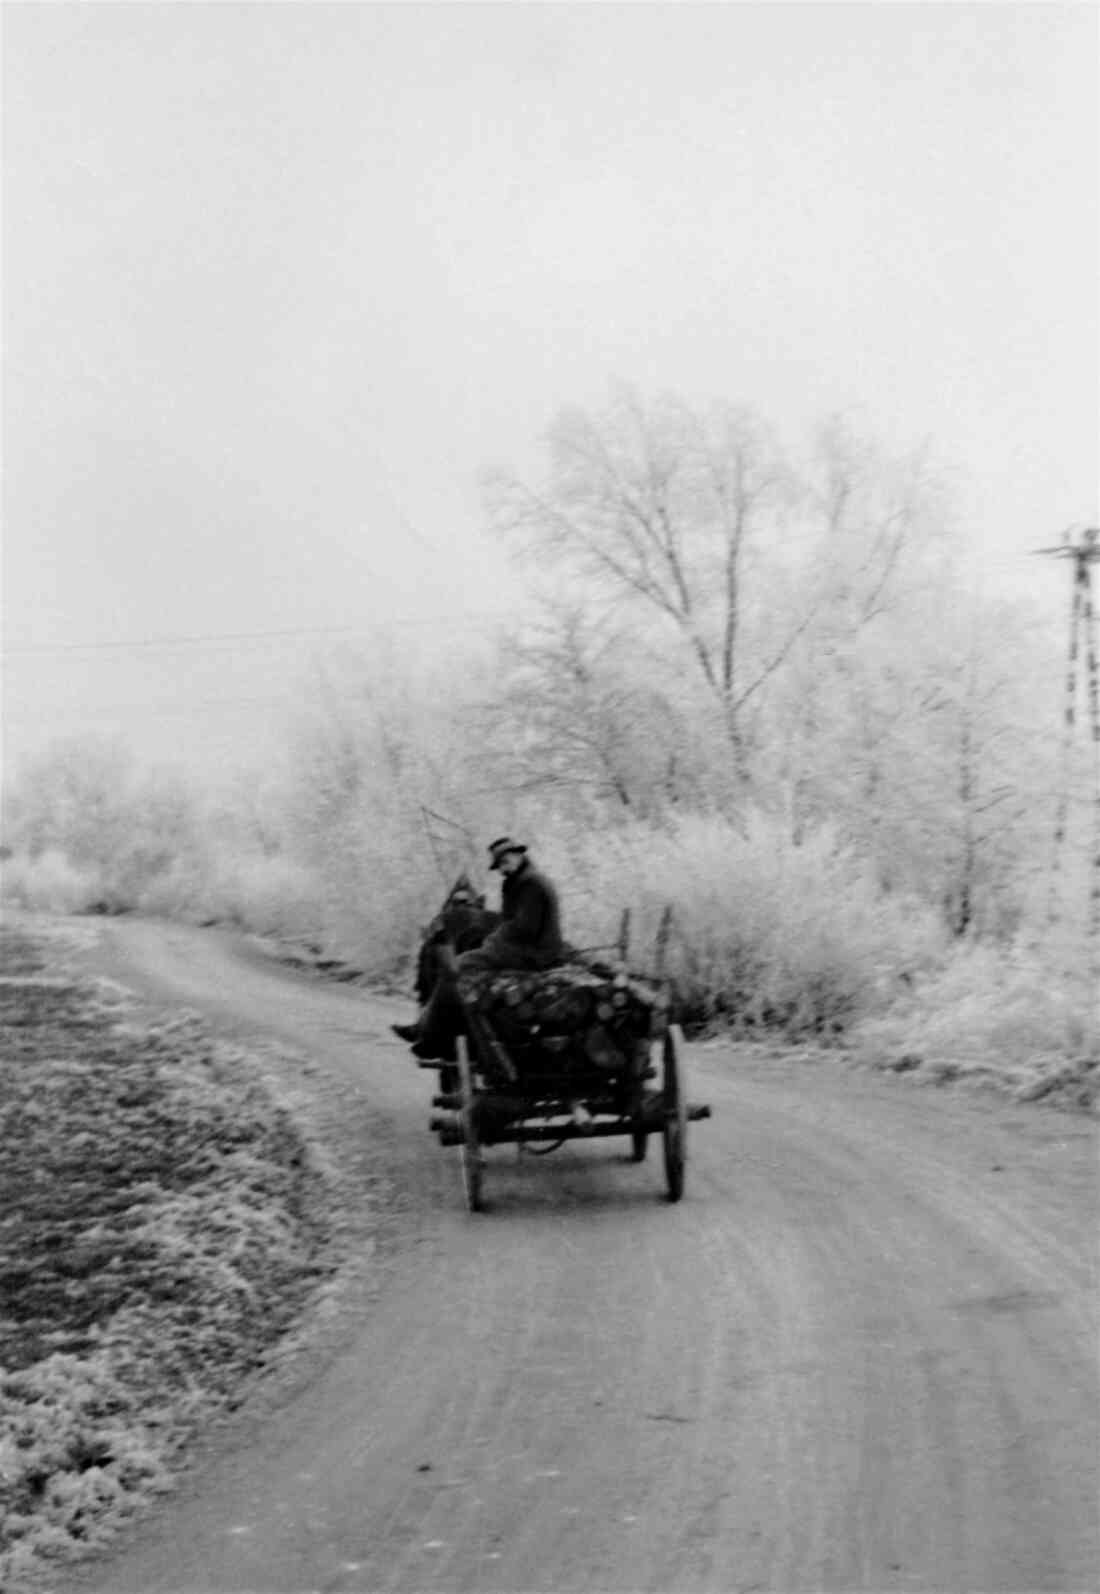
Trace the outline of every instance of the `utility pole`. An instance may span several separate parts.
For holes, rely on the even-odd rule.
[[[1062,779],[1057,802],[1049,907],[1049,917],[1052,925],[1058,917],[1057,893],[1058,879],[1068,828],[1072,756],[1077,717],[1077,686],[1080,661],[1083,657],[1093,772],[1092,810],[1093,825],[1089,887],[1088,936],[1090,969],[1095,1002],[1100,1008],[1100,653],[1097,642],[1097,616],[1093,600],[1092,567],[1100,563],[1100,527],[1082,529],[1075,538],[1067,531],[1060,546],[1035,550],[1040,554],[1071,561],[1072,577],[1066,693],[1063,718]]]

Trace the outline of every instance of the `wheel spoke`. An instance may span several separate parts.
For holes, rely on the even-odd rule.
[[[463,1132],[461,1151],[463,1181],[467,1207],[472,1213],[482,1210],[483,1157],[477,1132],[476,1115],[476,1100],[473,1073],[466,1037],[458,1038],[458,1063],[462,1103],[461,1113]]]
[[[686,1155],[686,1095],[679,1052],[682,1039],[678,1026],[670,1025],[665,1035],[663,1049],[663,1080],[664,1114],[663,1139],[665,1171],[669,1200],[675,1202],[683,1195]]]

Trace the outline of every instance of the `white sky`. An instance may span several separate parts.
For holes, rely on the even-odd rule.
[[[411,647],[442,646],[509,602],[516,587],[483,532],[477,475],[487,463],[538,469],[540,434],[563,403],[604,404],[614,382],[752,404],[797,445],[828,412],[847,408],[899,447],[929,439],[961,475],[961,535],[1006,590],[1061,589],[1063,570],[1026,552],[1098,513],[1098,16],[1094,5],[902,4],[523,5],[9,4],[4,7],[5,748],[10,771],[57,733],[119,730],[144,754],[223,764],[271,745],[296,677],[322,639],[301,636],[165,648],[104,646],[170,637],[401,624]]]

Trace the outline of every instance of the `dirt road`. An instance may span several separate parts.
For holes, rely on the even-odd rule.
[[[310,1061],[301,1096],[352,1192],[374,1200],[379,1156],[388,1178],[389,1229],[371,1264],[378,1288],[346,1294],[319,1352],[276,1401],[261,1395],[123,1550],[65,1585],[102,1594],[197,1594],[212,1591],[495,1591],[1088,1590],[1099,1584],[1096,1126],[1081,1118],[859,1075],[834,1064],[738,1062],[732,1049],[689,1048],[690,1094],[713,1103],[714,1120],[692,1128],[687,1194],[679,1206],[664,1202],[658,1156],[635,1168],[618,1140],[567,1148],[545,1160],[491,1151],[485,1215],[463,1209],[456,1157],[425,1132],[433,1075],[415,1069],[386,1024],[406,1008],[280,971],[222,935],[125,922],[109,931],[112,967],[137,991],[197,1008],[233,1033],[276,1040]]]

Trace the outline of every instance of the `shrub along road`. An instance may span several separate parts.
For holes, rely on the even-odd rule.
[[[114,1594],[422,1590],[1082,1590],[1093,1586],[1100,1557],[1097,1462],[1096,1123],[1079,1116],[854,1072],[839,1062],[767,1061],[718,1046],[689,1048],[692,1097],[712,1102],[715,1118],[693,1128],[686,1197],[675,1207],[661,1200],[660,1156],[633,1167],[618,1140],[568,1147],[546,1160],[491,1151],[485,1215],[464,1212],[456,1152],[442,1150],[426,1129],[432,1083],[386,1029],[407,1007],[283,971],[228,936],[123,920],[108,929],[99,963],[148,996],[193,1007],[230,1035],[271,1042],[313,1133],[324,1136],[364,1243],[293,1369],[254,1390],[234,1428],[213,1437],[178,1494],[156,1507],[125,1548],[69,1577],[64,1588]],[[365,1248],[370,1210],[377,1230],[373,1252]]]

